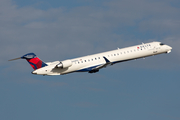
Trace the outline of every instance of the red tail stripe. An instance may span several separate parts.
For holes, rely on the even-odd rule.
[[[42,67],[42,62],[37,56],[36,58],[28,59],[26,60],[30,63],[32,63],[36,65],[36,67],[34,65],[30,64],[33,68],[35,70],[37,68],[38,69]]]

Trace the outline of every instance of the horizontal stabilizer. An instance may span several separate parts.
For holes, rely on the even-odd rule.
[[[7,60],[10,61],[21,59],[21,57],[18,58]]]

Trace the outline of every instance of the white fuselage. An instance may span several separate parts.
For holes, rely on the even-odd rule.
[[[60,68],[56,67],[55,66],[60,63],[60,61],[56,61],[51,63],[47,63],[48,65],[48,66],[38,69],[32,72],[33,74],[48,75],[60,75],[69,73],[74,72],[88,72],[94,69],[98,69],[98,70],[106,66],[102,66],[107,64],[107,60],[109,61],[110,65],[120,62],[141,58],[154,55],[165,53],[169,53],[170,52],[172,48],[170,46],[162,44],[163,43],[157,42],[150,42],[152,43],[148,43],[134,46],[120,49],[118,49],[106,52],[90,55],[82,57],[74,58],[75,59],[70,59],[68,60],[72,62],[72,65],[68,67],[64,68]]]

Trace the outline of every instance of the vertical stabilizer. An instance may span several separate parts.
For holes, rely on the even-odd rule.
[[[47,64],[45,63],[40,59],[33,53],[27,53],[29,54],[26,54],[20,58],[22,59],[26,59],[31,66],[34,70],[47,66]]]

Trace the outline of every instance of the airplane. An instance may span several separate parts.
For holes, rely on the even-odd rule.
[[[96,54],[90,55],[85,56],[72,59],[69,59],[61,61],[48,62],[46,63],[37,57],[34,53],[30,53],[26,54],[21,57],[9,60],[10,61],[20,59],[26,59],[33,69],[32,74],[41,75],[62,75],[74,72],[84,72],[95,73],[99,71],[101,69],[114,64],[127,61],[143,58],[150,56],[152,56],[164,53],[170,53],[172,48],[172,47],[169,46],[160,42],[156,42],[144,43],[130,47],[119,49],[119,48],[115,50],[104,52]]]

